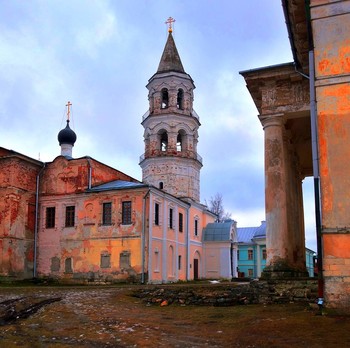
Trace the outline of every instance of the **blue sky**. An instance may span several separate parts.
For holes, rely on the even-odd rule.
[[[238,227],[257,226],[264,217],[264,176],[263,131],[257,116],[257,111],[239,71],[292,61],[292,57],[280,0],[95,0],[58,0],[42,1],[0,0],[0,117],[1,127],[0,146],[11,149],[43,161],[51,161],[61,153],[56,136],[65,123],[65,105],[69,99],[72,103],[72,126],[78,138],[73,151],[74,158],[88,155],[138,179],[142,180],[139,158],[144,152],[142,118],[148,107],[146,83],[156,71],[167,38],[166,19],[170,16],[176,19],[173,35],[186,72],[190,74],[196,84],[194,107],[200,118],[198,153],[202,156],[204,165],[201,171],[201,201],[208,201],[217,193],[222,194],[225,208],[238,223]],[[304,184],[306,194],[304,202],[307,246],[316,251],[311,180],[307,179]]]

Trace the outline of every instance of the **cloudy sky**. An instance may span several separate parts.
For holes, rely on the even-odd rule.
[[[264,218],[264,176],[263,131],[257,116],[258,112],[238,71],[293,61],[280,0],[47,0],[0,0],[0,146],[11,149],[43,161],[52,161],[60,152],[56,134],[65,126],[65,106],[68,100],[72,102],[72,126],[78,138],[73,151],[73,157],[89,156],[142,180],[139,158],[144,152],[142,118],[148,107],[146,83],[156,71],[167,37],[166,19],[170,16],[176,19],[173,35],[186,72],[190,74],[196,84],[194,107],[200,118],[198,153],[203,157],[204,166],[201,171],[201,201],[208,201],[217,193],[222,194],[225,208],[238,223],[239,227],[258,226]],[[304,184],[305,191],[306,245],[316,251],[311,179],[307,179]]]

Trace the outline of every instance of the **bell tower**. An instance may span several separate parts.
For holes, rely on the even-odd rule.
[[[149,80],[147,85],[149,104],[149,109],[144,116],[141,124],[144,128],[144,137],[145,151],[140,160],[140,165],[142,169],[143,182],[161,189],[179,198],[187,198],[200,202],[200,170],[202,166],[202,158],[197,154],[198,129],[200,125],[199,118],[193,108],[193,91],[195,87],[192,78],[185,72],[172,35],[172,24],[174,20],[170,17],[166,22],[169,26],[167,40],[157,71]]]

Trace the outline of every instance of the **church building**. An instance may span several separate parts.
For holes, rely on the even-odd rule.
[[[168,38],[157,70],[148,83],[149,110],[142,119],[145,149],[140,161],[142,172],[142,182],[89,156],[74,159],[72,150],[78,137],[69,125],[71,103],[67,103],[67,124],[57,137],[62,152],[51,162],[43,162],[5,148],[0,148],[0,276],[22,279],[36,277],[44,277],[70,281],[121,281],[126,280],[156,283],[203,278],[206,274],[202,238],[202,230],[217,218],[200,201],[200,170],[203,162],[197,151],[199,119],[193,108],[193,91],[195,87],[192,78],[185,72],[173,38],[170,20]]]

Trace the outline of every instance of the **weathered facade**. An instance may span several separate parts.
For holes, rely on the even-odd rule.
[[[347,159],[349,150],[350,112],[349,94],[350,88],[350,43],[349,39],[350,13],[350,1],[316,0],[307,1],[297,0],[283,0],[282,5],[284,10],[294,61],[293,63],[241,72],[246,81],[249,90],[259,111],[259,118],[264,128],[265,142],[266,210],[268,261],[265,276],[279,276],[286,271],[291,275],[297,276],[304,271],[298,251],[304,243],[302,218],[301,181],[305,176],[314,176],[315,186],[316,220],[318,241],[319,275],[319,297],[324,297],[327,305],[348,310],[350,301],[350,283],[349,184],[348,179],[349,165]]]
[[[170,31],[158,70],[149,83],[150,110],[142,123],[145,128],[145,155],[141,163],[144,179],[144,183],[90,157],[74,158],[72,153],[77,136],[69,126],[70,101],[67,105],[67,126],[58,133],[58,140],[62,154],[47,164],[12,151],[0,147],[0,275],[15,278],[47,277],[70,281],[115,281],[128,280],[158,283],[202,278],[206,275],[202,239],[202,231],[207,224],[213,222],[217,217],[199,202],[199,171],[202,165],[198,158],[196,149],[199,121],[193,110],[193,80],[183,71],[178,71],[178,64],[182,65]],[[161,107],[159,95],[168,96],[168,106]],[[174,105],[174,94],[178,99]]]

